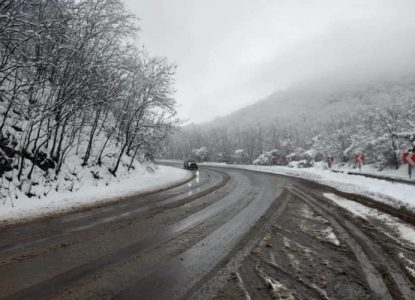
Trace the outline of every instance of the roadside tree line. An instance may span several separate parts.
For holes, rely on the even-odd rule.
[[[412,98],[404,101],[393,103],[381,108],[373,106],[362,112],[353,114],[339,113],[322,122],[311,118],[309,122],[286,125],[276,121],[266,124],[250,124],[243,126],[235,126],[228,128],[221,128],[205,129],[197,125],[192,125],[182,128],[181,132],[170,139],[170,143],[164,148],[164,156],[168,158],[180,159],[190,157],[195,153],[195,149],[206,148],[206,154],[202,157],[196,157],[200,160],[215,161],[226,161],[247,164],[274,164],[283,165],[287,164],[286,157],[296,160],[301,160],[311,156],[315,161],[320,161],[329,156],[334,156],[337,163],[353,163],[355,153],[365,153],[368,163],[380,168],[398,168],[402,163],[402,152],[415,150],[415,102]]]
[[[69,157],[78,156],[81,160],[82,166],[105,165],[110,173],[116,176],[123,156],[128,155],[130,160],[128,168],[132,168],[135,159],[151,159],[162,142],[174,131],[178,122],[176,115],[176,103],[173,98],[175,65],[169,63],[166,59],[149,55],[145,49],[137,46],[137,17],[127,11],[121,0],[53,0],[45,1],[5,0],[0,2],[0,175],[10,181],[32,180],[36,170],[41,171],[51,180],[57,177]]]

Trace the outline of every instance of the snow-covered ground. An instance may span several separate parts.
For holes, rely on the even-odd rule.
[[[306,169],[277,166],[238,165],[229,165],[221,163],[204,163],[201,165],[207,165],[223,167],[231,167],[271,173],[279,174],[308,179],[325,185],[333,187],[341,191],[363,195],[396,207],[404,206],[415,211],[415,185],[410,185],[390,182],[383,180],[342,173],[336,173],[317,167]]]
[[[363,165],[361,171],[366,174],[370,174],[377,175],[386,176],[394,178],[400,178],[404,179],[409,180],[408,172],[408,168],[407,165],[403,165],[398,169],[385,169],[381,171],[369,165]],[[359,172],[359,170],[356,166],[348,165],[342,166],[340,169],[336,164],[333,168],[333,170],[341,171],[346,172]]]
[[[116,201],[121,198],[133,195],[138,195],[156,191],[177,185],[188,180],[192,177],[192,173],[188,171],[176,168],[165,166],[156,166],[152,165],[150,170],[149,166],[137,164],[135,171],[127,174],[123,174],[122,178],[112,182],[109,186],[103,181],[98,181],[95,183],[87,183],[77,191],[70,192],[69,190],[63,191],[58,191],[52,190],[44,197],[39,198],[35,197],[30,198],[22,196],[17,199],[6,199],[0,206],[0,223],[7,223],[51,214],[64,212],[84,206],[88,206],[103,202]]]
[[[344,208],[350,212],[354,215],[364,219],[376,219],[382,222],[393,229],[399,236],[401,238],[415,246],[415,228],[407,224],[403,223],[397,218],[381,212],[379,210],[367,207],[359,203],[352,201],[348,200],[344,198],[331,193],[327,193],[323,195],[338,205]]]

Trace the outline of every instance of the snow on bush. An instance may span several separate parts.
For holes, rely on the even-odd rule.
[[[199,149],[192,149],[192,158],[193,158],[199,162],[204,162],[207,155],[208,152],[206,147],[202,147]]]

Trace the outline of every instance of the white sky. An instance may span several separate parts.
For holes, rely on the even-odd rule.
[[[415,66],[415,0],[196,0],[125,0],[127,7],[141,19],[139,25],[142,29],[140,40],[153,55],[165,56],[178,65],[176,83],[180,117],[196,123],[208,121],[255,102],[277,90],[286,88],[297,82],[325,74],[343,74],[351,79],[411,69]]]

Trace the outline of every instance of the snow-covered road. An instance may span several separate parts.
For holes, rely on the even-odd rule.
[[[350,214],[347,207],[336,202],[343,194],[311,181],[293,177],[239,169],[201,166],[195,177],[186,183],[174,188],[140,197],[132,197],[87,210],[39,220],[18,226],[11,226],[0,231],[0,299],[135,299],[182,299],[207,300],[238,299],[241,291],[252,299],[317,299],[362,300],[377,299],[412,300],[415,296],[411,277],[415,262],[415,248],[409,239],[414,230],[414,214],[408,213],[412,218],[406,221],[399,218],[400,209],[391,209],[387,214],[377,201],[370,203],[379,210],[358,207],[363,218]],[[349,203],[354,198],[345,194],[341,201]],[[394,221],[400,226],[391,226]]]

